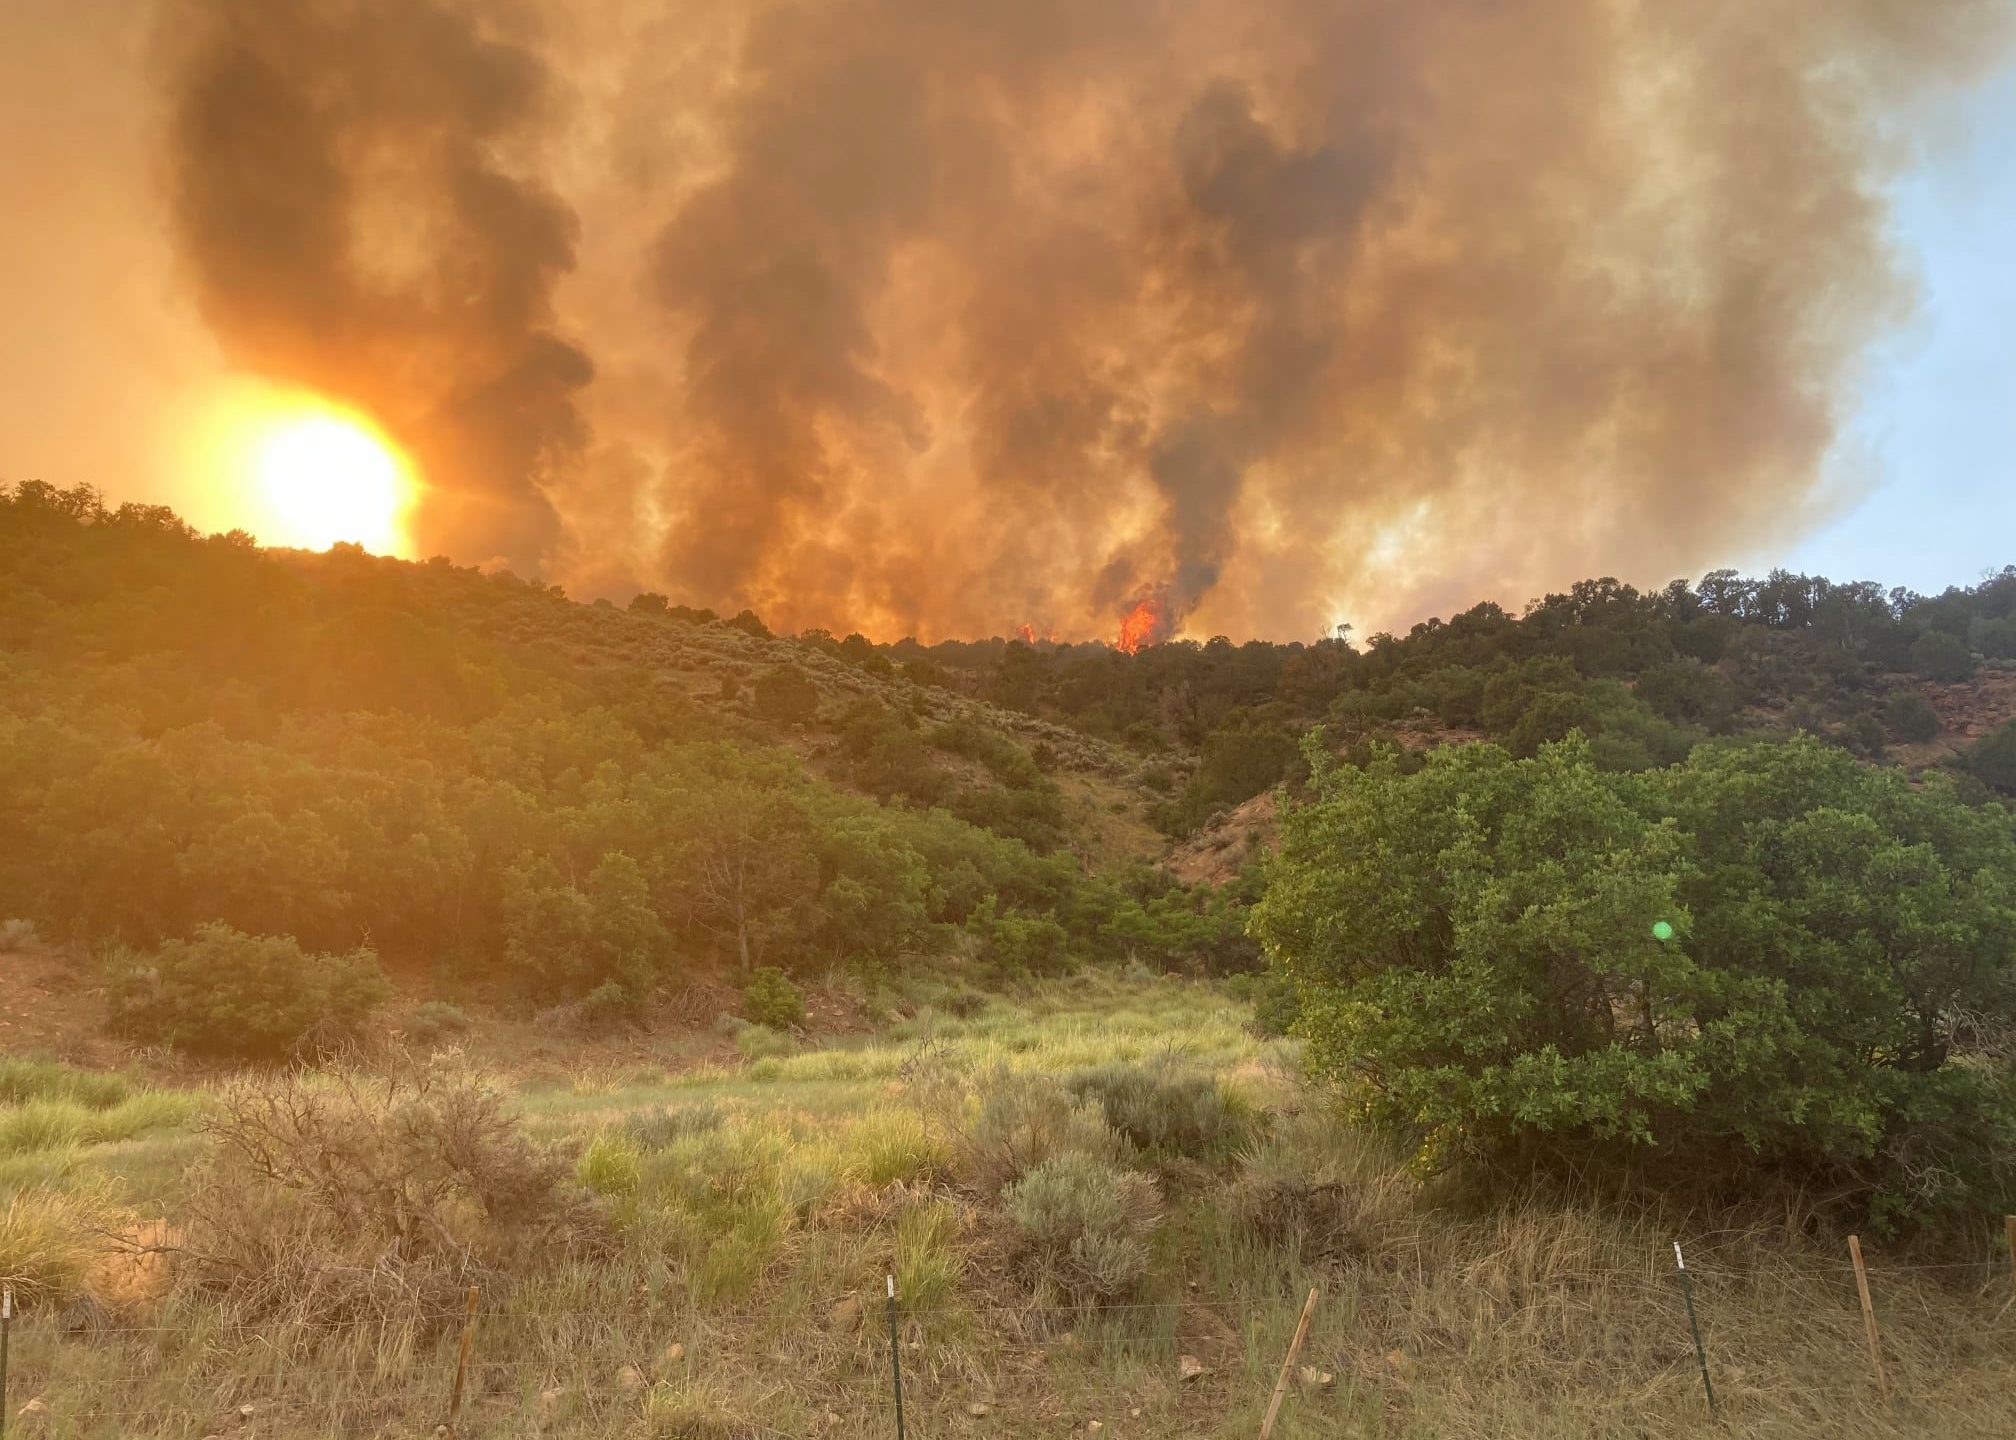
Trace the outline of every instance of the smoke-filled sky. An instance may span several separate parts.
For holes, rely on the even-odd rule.
[[[304,389],[369,416],[410,455],[423,482],[410,549],[541,574],[580,595],[636,591],[882,638],[1037,632],[1107,637],[1135,600],[1153,594],[1185,633],[1308,639],[1347,619],[1362,630],[1608,572],[1643,582],[1784,554],[1927,459],[1878,442],[1887,347],[1950,297],[1898,218],[1895,198],[1969,145],[1954,97],[2008,86],[2009,0],[743,0],[288,0],[17,0],[1,18],[0,477],[97,483],[115,498],[165,499],[210,529],[248,523],[194,435],[234,386]]]

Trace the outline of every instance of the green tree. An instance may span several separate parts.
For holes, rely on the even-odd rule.
[[[1964,1054],[1965,1036],[2002,1033],[2016,1018],[2009,956],[2016,945],[2016,833],[2006,812],[1971,808],[1935,779],[1921,789],[1810,739],[1783,745],[1697,751],[1686,764],[1640,776],[1603,773],[1573,740],[1519,761],[1490,745],[1441,750],[1411,776],[1385,751],[1364,772],[1322,763],[1313,804],[1293,809],[1253,927],[1300,998],[1310,1063],[1359,1114],[1413,1134],[1428,1165],[1468,1156],[1613,1158],[1656,1147],[1666,1173],[1724,1174],[1746,1164],[1857,1186],[1883,1220],[1992,1208],[2006,1197],[2016,1125],[2010,1066],[1993,1047]]]
[[[547,994],[579,995],[616,981],[634,997],[646,993],[669,954],[669,935],[651,904],[649,888],[638,862],[618,850],[602,855],[578,887],[550,860],[541,857],[516,866],[506,875],[503,900],[503,925],[506,958]]]

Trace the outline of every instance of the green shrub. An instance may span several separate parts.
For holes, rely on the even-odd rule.
[[[948,1122],[954,1173],[967,1185],[985,1195],[994,1195],[1048,1161],[1064,1154],[1086,1154],[1117,1163],[1126,1153],[1125,1141],[1109,1126],[1098,1104],[1082,1100],[1051,1075],[1013,1071],[1001,1066],[975,1079],[956,1075],[944,1077],[939,1093],[926,1099]]]
[[[1872,713],[1864,711],[1848,718],[1830,738],[1853,754],[1867,758],[1881,758],[1886,733],[1882,724]]]
[[[1937,712],[1924,696],[1913,692],[1896,695],[1884,705],[1881,722],[1895,740],[1907,743],[1922,743],[1932,739],[1939,733],[1940,723]]]
[[[416,1007],[404,1024],[405,1033],[414,1040],[423,1044],[431,1044],[451,1036],[463,1034],[471,1027],[472,1020],[461,1008],[449,1002],[438,1000],[429,1000]]]
[[[1966,643],[1943,631],[1929,630],[1913,643],[1910,653],[1912,669],[1920,675],[1936,681],[1953,682],[1964,681],[1972,676],[1976,667],[1975,658]]]
[[[756,970],[744,988],[744,1011],[748,1019],[756,1024],[784,1030],[802,1024],[805,1018],[804,1000],[801,992],[779,968],[763,967]]]
[[[1291,811],[1254,928],[1301,993],[1308,1060],[1354,1111],[1407,1134],[1428,1166],[1471,1155],[1530,1162],[1563,1156],[1589,1174],[1641,1170],[1653,1147],[1668,1182],[1751,1188],[1766,1175],[1858,1196],[1878,1225],[1928,1224],[1999,1211],[2016,1179],[2016,1074],[1991,1039],[2015,1026],[2016,822],[2000,807],[1970,807],[1936,774],[1917,784],[1806,738],[1785,744],[1697,750],[1686,764],[1642,775],[1603,774],[1577,742],[1517,762],[1493,745],[1444,749],[1409,776],[1386,754],[1364,772],[1326,767],[1314,804]]]
[[[577,1004],[578,1024],[591,1033],[604,1032],[635,1021],[642,1010],[642,1000],[635,991],[616,980],[608,980],[587,993]]]
[[[1966,753],[1965,762],[1969,771],[1986,784],[2005,793],[2016,794],[2016,721],[2010,721],[1975,742]]]
[[[801,723],[812,718],[819,706],[819,692],[809,678],[798,667],[780,667],[769,670],[757,679],[753,688],[754,703],[759,714],[782,723]]]
[[[1112,1300],[1125,1296],[1147,1275],[1150,1259],[1149,1242],[1159,1221],[1159,1197],[1153,1181],[1147,1176],[1092,1155],[1072,1151],[1043,1162],[1002,1192],[1002,1204],[1037,1264],[1039,1276],[1079,1303]]]
[[[306,954],[292,936],[249,936],[223,923],[199,925],[193,940],[165,943],[149,964],[120,967],[109,978],[110,1023],[116,1032],[145,1041],[166,1042],[195,1052],[246,1057],[276,1057],[305,1046],[332,1045],[354,1034],[370,1012],[391,994],[373,951],[365,946],[344,954]]]
[[[1253,1118],[1249,1108],[1228,1094],[1211,1075],[1177,1071],[1167,1065],[1156,1068],[1111,1064],[1078,1072],[1066,1083],[1073,1094],[1097,1102],[1110,1126],[1143,1154],[1159,1159],[1186,1159],[1214,1162],[1227,1158],[1251,1133]]]

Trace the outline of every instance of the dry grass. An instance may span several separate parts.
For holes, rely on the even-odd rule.
[[[1853,1282],[1835,1248],[1712,1217],[1644,1215],[1529,1197],[1486,1208],[1409,1180],[1381,1143],[1305,1111],[1273,1061],[1217,998],[1179,986],[1057,986],[958,1023],[676,1080],[651,1077],[520,1097],[532,1133],[567,1147],[618,1237],[599,1260],[528,1254],[486,1276],[463,1434],[491,1437],[850,1436],[893,1433],[881,1288],[892,1269],[902,1285],[901,1340],[912,1435],[961,1438],[1099,1433],[1102,1438],[1252,1435],[1307,1286],[1324,1290],[1303,1361],[1331,1384],[1299,1386],[1284,1407],[1278,1440],[1740,1436],[1774,1440],[2016,1434],[2016,1325],[2005,1312],[2009,1272],[1913,1271],[1872,1250],[1873,1279],[1897,1403],[1881,1405],[1870,1380]],[[966,1187],[967,1159],[928,1117],[905,1060],[954,1050],[956,1074],[1038,1076],[1086,1065],[1101,1048],[1226,1078],[1273,1122],[1231,1161],[1169,1166],[1147,1276],[1124,1307],[1080,1309],[1035,1301],[999,1204]],[[199,1437],[237,1429],[242,1404],[262,1437],[426,1434],[443,1416],[455,1335],[391,1313],[345,1324],[282,1309],[256,1322],[223,1297],[154,1279],[125,1298],[160,1332],[67,1337],[42,1306],[17,1331],[15,1397],[44,1396],[48,1434]],[[1708,1422],[1670,1259],[1674,1235],[1692,1239],[1701,1316],[1726,1417]],[[88,1258],[69,1283],[94,1284]],[[53,1234],[45,1207],[32,1233]],[[1185,1355],[1205,1373],[1182,1379]]]

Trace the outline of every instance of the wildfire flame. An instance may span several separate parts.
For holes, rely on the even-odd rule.
[[[1033,626],[1027,623],[1017,626],[1016,635],[1022,642],[1033,646],[1038,638]]]
[[[1122,620],[1116,646],[1121,652],[1132,655],[1144,646],[1159,643],[1164,637],[1168,614],[1166,598],[1157,592],[1141,596]]]

